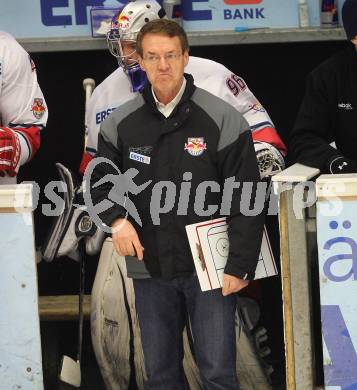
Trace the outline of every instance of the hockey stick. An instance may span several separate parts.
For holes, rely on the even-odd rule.
[[[89,99],[95,87],[95,83],[94,79],[90,78],[85,78],[87,79],[83,79],[83,88],[85,92],[85,110],[87,113],[87,107]],[[85,130],[84,147],[84,151],[85,151],[87,144],[88,134],[88,130],[85,125]]]
[[[83,319],[84,321],[83,310],[84,284],[85,274],[85,244],[84,239],[87,232],[86,227],[81,225],[87,223],[84,216],[79,222],[79,223],[76,227],[76,236],[82,236],[78,243],[79,255],[79,267],[80,271],[79,286],[79,314],[77,358],[76,361],[68,356],[64,355],[62,359],[62,363],[59,378],[62,381],[76,387],[80,387],[81,383],[81,363],[82,351],[83,329]],[[90,78],[83,79],[83,86],[85,93],[85,110],[86,112],[88,101],[95,86],[95,81]],[[87,144],[88,131],[85,127],[84,152]]]
[[[68,356],[64,355],[62,359],[62,365],[59,377],[61,381],[62,381],[76,387],[80,387],[81,383],[81,364],[82,350],[83,328],[83,322],[84,318],[83,311],[84,283],[85,269],[84,265],[85,249],[85,245],[83,237],[78,243],[79,247],[79,257],[80,276],[79,299],[79,315],[78,338],[78,344],[77,359],[75,360]]]

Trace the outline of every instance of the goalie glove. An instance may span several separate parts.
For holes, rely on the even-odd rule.
[[[280,172],[285,168],[285,164],[284,159],[278,149],[268,143],[259,141],[255,141],[254,146],[256,154],[258,164],[261,178],[267,178],[272,176]]]
[[[19,136],[15,131],[9,128],[5,127],[0,127],[0,174],[6,172],[10,176],[16,176],[20,165],[21,147]]]

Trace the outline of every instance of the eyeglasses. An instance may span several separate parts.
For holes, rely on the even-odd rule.
[[[143,59],[148,63],[151,64],[158,64],[161,58],[163,57],[168,63],[172,63],[176,61],[178,58],[182,56],[182,53],[179,54],[175,53],[169,53],[162,56],[156,55],[154,54],[145,56]]]

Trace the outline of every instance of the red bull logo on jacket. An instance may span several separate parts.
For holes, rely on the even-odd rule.
[[[195,156],[199,156],[203,154],[203,153],[207,148],[206,144],[203,137],[198,137],[200,138],[188,138],[187,143],[185,143],[185,148],[183,149],[187,150],[190,155]]]

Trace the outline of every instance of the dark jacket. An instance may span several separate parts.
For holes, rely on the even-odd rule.
[[[289,150],[297,162],[318,168],[323,172],[329,172],[330,162],[340,155],[356,161],[357,159],[357,53],[353,44],[317,67],[308,77],[305,95],[293,130],[290,137]],[[337,150],[329,145],[333,140],[336,144]]]
[[[158,111],[149,84],[143,93],[113,112],[102,124],[98,140],[98,157],[107,157],[123,172],[134,167],[138,172],[134,179],[135,184],[139,186],[152,181],[142,192],[134,194],[132,190],[129,197],[136,207],[142,222],[142,227],[132,220],[133,215],[129,215],[129,219],[133,222],[145,251],[144,256],[145,264],[151,276],[159,276],[169,278],[192,273],[195,269],[185,230],[185,225],[208,220],[211,216],[195,214],[195,192],[200,183],[207,181],[214,181],[223,185],[226,178],[233,177],[238,181],[259,182],[260,178],[250,130],[243,116],[227,103],[205,91],[194,86],[192,76],[186,74],[187,84],[183,97],[170,116],[166,118]],[[264,218],[263,214],[253,217],[240,215],[240,193],[235,191],[230,212],[229,230],[230,250],[225,272],[239,277],[253,278],[261,243]],[[165,213],[160,214],[159,224],[151,219],[150,210],[163,204],[164,196],[160,200],[158,188],[162,188],[163,181],[168,185],[167,200],[176,192],[176,197]],[[116,205],[101,214],[102,220],[109,226],[116,218],[126,216],[126,209],[122,206]],[[94,204],[107,198],[111,188],[111,183],[107,183],[91,189]],[[108,174],[118,174],[109,164],[98,164],[95,169],[92,178],[93,184]],[[208,189],[205,200],[205,205],[221,205],[221,192]],[[178,202],[181,185],[185,181],[192,184],[186,207],[184,197]],[[220,216],[218,208],[211,218]],[[191,172],[187,176],[183,179],[185,172]],[[156,196],[151,197],[153,190]]]

